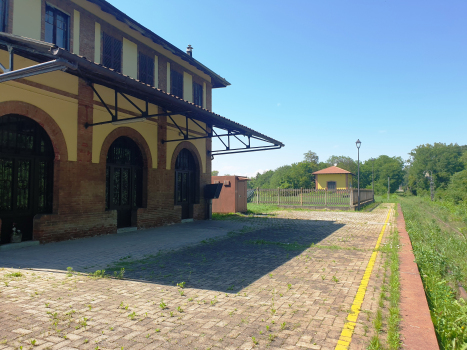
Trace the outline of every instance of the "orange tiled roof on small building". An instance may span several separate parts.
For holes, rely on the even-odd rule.
[[[328,174],[350,174],[354,175],[352,173],[348,171],[343,169],[336,166],[332,166],[312,173],[313,175]]]

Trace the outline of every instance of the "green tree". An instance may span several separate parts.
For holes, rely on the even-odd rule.
[[[315,152],[309,151],[305,153],[304,154],[304,158],[305,162],[307,162],[317,164],[319,163],[319,159],[318,155]]]
[[[345,156],[341,156],[331,155],[326,162],[328,167],[336,165],[336,166],[355,174],[357,173],[357,162],[350,157]]]
[[[408,176],[408,185],[411,190],[416,193],[418,192],[422,193],[429,190],[429,179],[425,175],[427,171],[433,174],[434,183],[436,188],[446,189],[450,181],[451,176],[455,173],[462,171],[465,167],[463,154],[466,150],[466,146],[460,146],[457,144],[434,143],[433,145],[429,144],[421,145],[412,150],[410,153]]]
[[[262,173],[262,174],[258,172],[255,177],[248,182],[249,189],[250,188],[271,188],[270,185],[270,179],[274,172],[275,171],[269,170]]]
[[[314,180],[314,175],[311,174],[318,169],[317,168],[316,164],[305,161],[297,163],[293,163],[285,175],[286,183],[291,184],[290,188],[314,188],[315,185]]]
[[[368,160],[362,163],[360,167],[360,188],[372,188],[372,184],[373,164],[374,164],[375,193],[379,194],[383,194],[387,193],[388,176],[390,179],[390,191],[391,193],[395,192],[404,180],[404,160],[400,157],[390,157],[386,155],[381,155],[373,161],[372,160]],[[354,187],[356,183],[354,182]]]
[[[467,203],[467,169],[456,173],[451,177],[450,182],[448,186],[445,194],[445,198],[452,201],[457,204],[461,202]]]
[[[291,168],[291,166],[290,165],[286,165],[276,169],[270,179],[270,187],[268,188],[292,188],[292,184],[287,180],[290,180],[289,172]]]
[[[211,176],[218,176],[219,172],[220,171],[214,170],[211,172]]]

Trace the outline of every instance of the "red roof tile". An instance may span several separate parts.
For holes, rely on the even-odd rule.
[[[336,166],[332,166],[312,173],[313,175],[326,174],[352,174],[352,173],[348,171],[343,169]]]

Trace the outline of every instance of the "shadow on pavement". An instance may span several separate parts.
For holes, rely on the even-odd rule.
[[[238,233],[230,234],[225,238],[204,240],[200,244],[183,248],[175,251],[162,252],[137,260],[132,260],[131,256],[125,257],[106,268],[106,273],[120,272],[121,268],[125,269],[124,278],[172,286],[185,281],[186,287],[219,291],[227,293],[235,293],[300,254],[312,245],[320,242],[344,225],[329,221],[315,221],[284,219],[268,219],[267,227],[252,230],[248,230],[248,226]]]

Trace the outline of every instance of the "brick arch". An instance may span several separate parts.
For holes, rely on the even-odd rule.
[[[112,143],[118,138],[122,136],[128,137],[134,141],[138,146],[141,152],[143,159],[144,167],[150,169],[152,168],[152,159],[151,152],[147,143],[144,137],[138,132],[134,129],[127,127],[119,127],[108,134],[103,143],[101,149],[99,162],[105,164],[106,162],[107,154]]]
[[[175,149],[172,155],[171,164],[171,171],[175,174],[175,166],[176,160],[180,152],[184,149],[188,149],[192,154],[197,168],[197,172],[195,174],[195,180],[198,184],[195,188],[195,200],[194,204],[200,204],[201,186],[201,176],[202,170],[201,168],[202,164],[200,155],[197,148],[191,143],[187,141],[182,141],[184,142],[179,143]],[[174,200],[175,198],[175,192],[174,194]],[[175,187],[173,190],[175,191]],[[175,180],[175,175],[174,177]]]
[[[187,141],[182,141],[184,142],[179,143],[175,149],[172,155],[171,164],[171,169],[175,171],[175,163],[179,153],[180,153],[182,149],[187,149],[192,152],[193,155],[195,160],[196,165],[200,174],[201,174],[201,170],[202,164],[201,158],[197,148],[191,143]]]
[[[0,102],[0,117],[10,114],[15,114],[27,117],[35,121],[40,124],[42,128],[46,131],[53,145],[56,161],[68,161],[68,156],[67,145],[63,134],[59,126],[51,116],[41,109],[31,104],[21,101],[7,101],[5,102]]]

